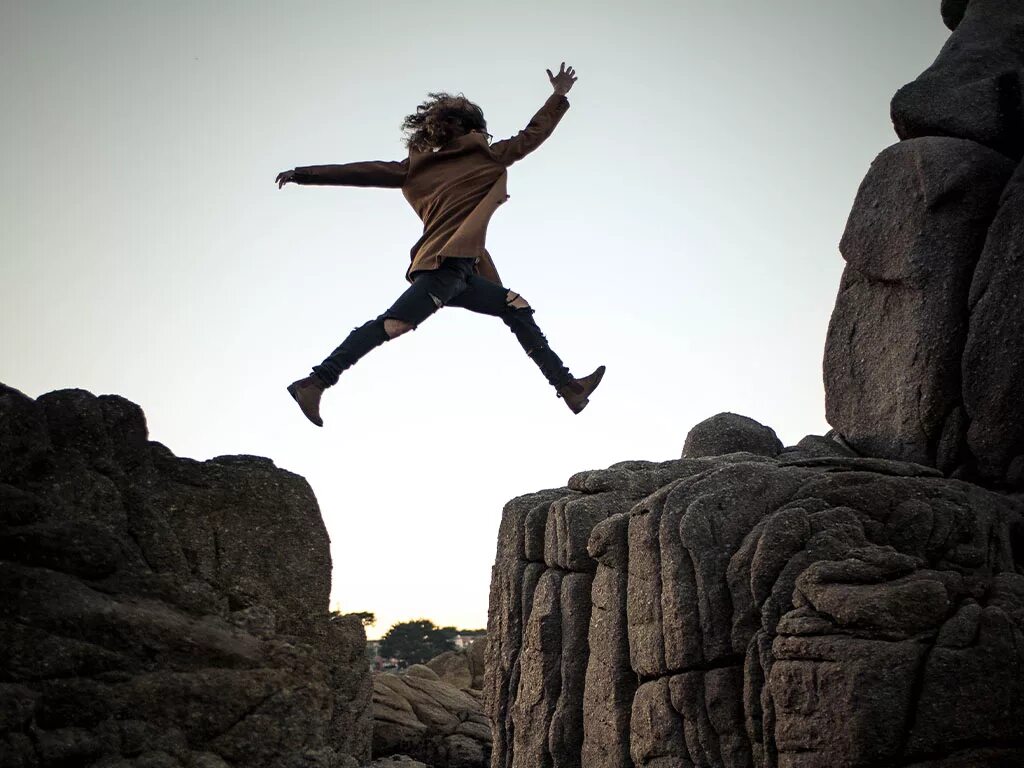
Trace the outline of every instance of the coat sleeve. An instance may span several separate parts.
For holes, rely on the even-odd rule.
[[[399,188],[403,186],[408,170],[408,159],[401,161],[372,161],[333,165],[308,166],[295,168],[294,181],[299,184],[310,185],[337,185],[346,186]]]
[[[511,138],[491,144],[491,151],[497,160],[507,166],[512,164],[537,148],[550,135],[569,107],[569,102],[565,96],[552,94],[541,108],[532,118],[526,128]]]

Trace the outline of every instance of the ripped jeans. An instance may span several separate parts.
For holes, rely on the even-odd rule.
[[[551,350],[545,337],[533,318],[533,309],[520,300],[519,295],[474,273],[474,258],[447,258],[438,269],[414,273],[412,284],[386,312],[352,331],[342,343],[312,372],[328,386],[335,384],[343,371],[390,338],[385,329],[385,320],[399,320],[414,328],[443,306],[461,307],[471,311],[501,318],[516,337],[523,349],[534,361],[550,384],[557,388],[572,380],[571,374],[558,356]],[[514,302],[524,306],[512,306]]]

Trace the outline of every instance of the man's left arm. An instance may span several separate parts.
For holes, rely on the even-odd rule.
[[[507,166],[521,159],[541,145],[551,134],[569,107],[566,95],[576,81],[575,71],[571,66],[567,68],[563,62],[558,73],[554,74],[547,70],[554,92],[531,120],[525,129],[513,137],[493,143],[490,148],[495,158]]]

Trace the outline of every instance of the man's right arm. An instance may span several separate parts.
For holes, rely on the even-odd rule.
[[[370,161],[333,165],[303,166],[278,174],[276,181],[280,188],[289,183],[308,185],[321,185],[396,188],[402,187],[408,172],[408,159],[401,161]]]

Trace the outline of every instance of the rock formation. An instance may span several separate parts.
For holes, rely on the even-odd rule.
[[[468,688],[463,690],[442,679],[429,665],[414,665],[400,673],[382,672],[373,677],[373,755],[379,758],[403,754],[439,768],[483,768],[489,764],[491,750],[491,726],[483,711],[480,692]],[[442,667],[451,669],[450,656],[442,653]]]
[[[396,756],[377,759],[368,765],[368,768],[431,768],[431,766],[403,755]]]
[[[860,453],[931,465],[953,476],[1024,490],[1024,313],[1020,309],[1024,280],[1024,91],[1024,4],[999,0],[944,1],[943,16],[954,31],[933,65],[894,96],[891,113],[900,141],[876,158],[858,193],[840,246],[846,265],[828,335],[825,356],[826,412],[830,424]]]
[[[624,766],[834,768],[842,766],[1018,766],[1024,759],[1024,508],[1018,499],[954,479],[922,465],[848,456],[840,445],[827,457],[820,437],[811,451],[790,447],[774,457],[745,453],[660,463],[631,462],[573,476],[566,487],[514,499],[504,511],[492,583],[486,696],[495,727],[494,768],[620,768]]]
[[[447,651],[428,661],[427,666],[435,672],[441,680],[459,689],[473,693],[482,691],[483,686],[486,645],[486,638],[480,638],[464,648]]]
[[[118,396],[95,396],[80,390],[56,391],[34,400],[0,384],[0,764],[5,768],[96,765],[111,768],[215,768],[224,766],[345,768],[370,758],[370,679],[364,657],[365,635],[358,619],[328,613],[331,566],[327,535],[313,493],[304,480],[259,457],[233,456],[198,462],[173,456],[165,446],[149,441],[142,409]]]
[[[381,758],[371,763],[367,768],[431,768],[428,764],[413,759],[407,755],[398,755],[388,758]]]
[[[900,142],[879,154],[858,192],[840,248],[847,263],[829,329],[824,364],[827,417],[834,431],[785,448],[769,429],[736,414],[721,414],[693,428],[679,461],[623,463],[572,476],[565,487],[521,496],[504,507],[491,586],[485,698],[494,726],[493,768],[987,768],[1024,765],[1024,484],[1024,90],[1024,4],[1005,0],[945,0],[941,12],[953,33],[933,66],[893,98],[892,115]]]

